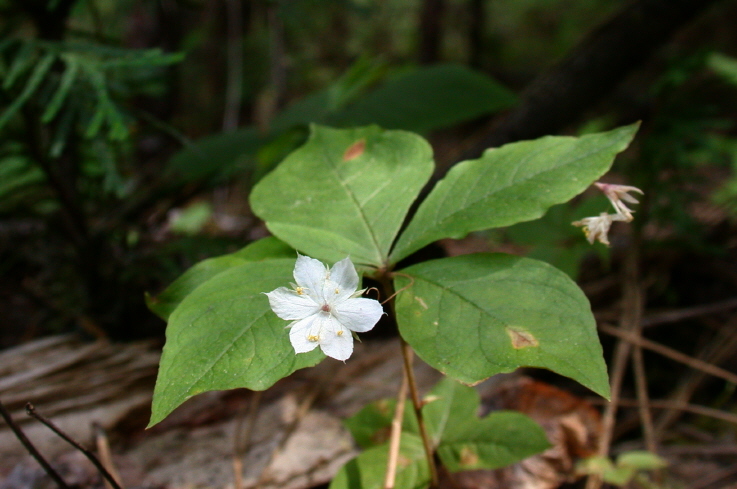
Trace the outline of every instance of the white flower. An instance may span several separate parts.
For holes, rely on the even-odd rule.
[[[629,222],[633,220],[632,212],[623,201],[631,203],[640,203],[637,199],[629,194],[629,192],[637,192],[643,195],[643,193],[640,189],[633,186],[629,186],[613,184],[609,184],[596,182],[595,185],[605,194],[612,204],[619,215],[623,216],[625,221]]]
[[[371,330],[383,314],[383,309],[380,303],[373,299],[359,297],[365,290],[357,290],[359,281],[358,275],[350,259],[346,258],[338,262],[329,270],[318,260],[299,254],[293,274],[297,285],[292,284],[292,289],[280,287],[266,294],[272,309],[279,318],[292,321],[287,327],[291,328],[289,336],[296,353],[308,352],[319,346],[326,355],[339,360],[347,360],[353,351],[353,339],[352,332],[365,332]]]
[[[608,232],[613,221],[622,221],[627,219],[619,214],[608,214],[604,212],[595,217],[588,217],[572,223],[575,226],[583,226],[583,230],[589,242],[592,244],[598,239],[602,243],[606,245],[610,244],[608,240]]]
[[[638,203],[637,199],[629,194],[629,192],[638,192],[643,195],[643,192],[636,187],[613,184],[609,184],[596,182],[594,185],[605,194],[616,210],[616,214],[608,214],[604,212],[595,217],[588,217],[572,223],[575,226],[582,226],[588,241],[592,244],[597,240],[606,245],[610,244],[608,240],[608,233],[613,221],[619,221],[630,222],[634,219],[632,210],[627,207],[623,200],[630,203]]]

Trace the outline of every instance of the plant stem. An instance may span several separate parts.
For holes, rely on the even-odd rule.
[[[407,378],[408,385],[419,430],[423,445],[430,474],[430,489],[437,489],[439,486],[439,481],[438,472],[434,456],[434,450],[425,425],[422,410],[423,404],[421,399],[412,367],[414,355],[412,348],[400,335],[401,348],[403,359],[404,373]],[[394,305],[394,290],[392,282],[389,277],[385,276],[380,279],[385,292],[391,298],[387,302],[389,306],[389,314],[396,324],[396,315]]]
[[[434,452],[426,427],[422,413],[423,402],[420,398],[412,366],[414,353],[411,347],[400,336],[405,372],[408,378],[411,397],[422,441],[430,473],[431,481],[430,488],[434,489],[439,487],[439,481],[437,468],[435,463]]]
[[[393,489],[395,485],[401,437],[402,425],[403,420],[408,387],[408,376],[405,370],[401,383],[394,415],[392,422],[386,473],[385,476],[384,489]]]

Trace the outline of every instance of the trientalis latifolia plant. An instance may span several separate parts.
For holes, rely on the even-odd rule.
[[[499,411],[481,419],[475,417],[479,396],[469,387],[493,375],[525,367],[546,368],[575,380],[604,397],[609,397],[608,377],[590,306],[582,291],[566,274],[543,262],[514,255],[481,253],[426,261],[400,268],[396,264],[438,239],[463,237],[471,232],[507,226],[541,217],[549,207],[574,198],[608,171],[616,155],[628,146],[638,127],[634,125],[580,137],[546,137],[490,149],[478,159],[458,163],[428,193],[408,220],[408,213],[435,170],[430,145],[417,134],[371,127],[343,130],[313,126],[308,140],[254,187],[250,200],[253,212],[263,220],[273,236],[257,241],[234,253],[206,260],[192,267],[159,296],[149,300],[150,307],[168,322],[167,336],[154,395],[151,424],[156,424],[187,399],[204,391],[240,388],[263,390],[298,369],[313,366],[328,357],[349,362],[356,336],[371,329],[385,314],[398,325],[405,369],[399,407],[410,390],[413,408],[403,426],[392,422],[392,416],[367,416],[363,411],[346,422],[365,451],[335,475],[331,488],[432,487],[438,483],[436,459],[449,471],[503,467],[549,447],[542,429],[523,414]],[[607,234],[613,221],[631,221],[634,187],[599,184],[617,212],[579,220],[588,239],[607,243]],[[410,362],[414,354],[447,376],[423,403],[416,390]],[[366,431],[394,426],[389,442],[376,444]],[[370,299],[361,288],[361,275],[381,284]]]

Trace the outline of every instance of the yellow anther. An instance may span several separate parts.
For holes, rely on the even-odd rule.
[[[313,342],[317,342],[319,340],[319,336],[312,335],[308,335],[307,340]]]
[[[335,290],[335,294],[339,294],[340,292],[340,291],[337,287]]]
[[[304,287],[296,287],[296,289],[295,290],[298,295],[303,295],[304,293]]]
[[[342,336],[344,332],[343,330],[340,330],[336,332],[337,337],[338,336]]]

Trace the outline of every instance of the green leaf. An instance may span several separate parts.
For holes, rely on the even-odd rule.
[[[247,246],[236,252],[233,255],[248,261],[259,261],[267,259],[282,258],[290,258],[296,260],[297,255],[294,249],[275,237],[271,236],[257,240],[251,243]]]
[[[616,465],[619,467],[628,467],[640,470],[655,470],[664,468],[668,466],[668,462],[664,459],[656,454],[642,450],[635,450],[627,452],[618,455]]]
[[[51,100],[48,104],[41,119],[43,123],[48,123],[57,115],[68,95],[77,76],[79,69],[79,65],[74,56],[61,56],[66,64],[66,68],[60,80],[59,85]]]
[[[496,411],[481,419],[476,416],[480,403],[480,398],[475,389],[445,378],[433,388],[427,399],[435,399],[427,403],[423,409],[423,414],[434,445],[438,447],[437,452],[446,468],[452,472],[481,469],[495,469],[509,465],[547,449],[550,445],[542,428],[530,418],[523,414],[509,411]]]
[[[244,167],[253,167],[255,160],[255,155],[264,140],[255,128],[247,127],[235,131],[204,137],[190,144],[174,155],[169,162],[166,171],[184,181],[188,182],[218,177],[227,176]]]
[[[636,474],[636,469],[629,467],[615,467],[603,471],[601,475],[604,481],[610,484],[622,487],[628,484]]]
[[[396,399],[384,399],[370,403],[353,416],[344,421],[344,425],[348,428],[357,444],[363,448],[367,448],[382,444],[388,441],[396,404]],[[417,422],[411,403],[406,402],[403,419],[402,430],[415,434],[419,433]]]
[[[228,269],[212,278],[188,294],[170,317],[166,332],[166,339],[154,393],[150,426],[159,422],[183,402],[195,395],[207,391],[240,388],[263,390],[298,369],[314,365],[325,358],[319,348],[309,353],[296,355],[290,343],[285,321],[278,318],[271,310],[265,293],[290,282],[295,260],[275,259],[248,263]]]
[[[426,405],[422,409],[431,442],[434,447],[438,447],[445,438],[452,439],[465,432],[477,425],[479,420],[476,414],[480,403],[479,395],[474,388],[463,385],[446,377],[439,382],[425,398]]]
[[[388,445],[383,445],[366,450],[339,470],[328,489],[383,489],[388,457]],[[395,489],[423,489],[428,486],[430,478],[421,439],[415,435],[403,433],[401,438]]]
[[[226,270],[250,262],[278,258],[292,258],[296,257],[295,251],[287,245],[274,237],[267,237],[252,243],[237,252],[203,260],[190,268],[165,289],[162,293],[155,297],[146,294],[146,303],[150,310],[166,321],[182,300],[198,287],[212,278]]]
[[[497,373],[510,372],[522,366],[546,368],[573,379],[604,397],[609,397],[609,383],[593,316],[587,299],[575,283],[562,272],[547,264],[536,260],[501,254],[474,254],[425,262],[408,268],[395,278],[398,294],[396,308],[400,333],[422,359],[438,370],[464,383],[475,384]]]
[[[309,134],[309,128],[306,126],[295,126],[290,129],[283,131],[272,137],[259,148],[256,154],[256,158],[257,162],[256,167],[251,177],[253,184],[257,183],[260,179],[271,171],[292,152],[299,148],[307,141]]]
[[[31,42],[22,42],[14,57],[12,62],[7,72],[4,77],[2,88],[7,91],[14,85],[18,78],[29,70],[33,65],[37,58],[36,57],[37,47],[35,43]]]
[[[400,131],[385,131],[375,126],[346,130],[337,130],[313,125],[310,137],[306,144],[291,154],[272,172],[263,178],[253,189],[250,200],[253,212],[264,220],[271,233],[309,256],[333,262],[350,256],[354,263],[381,266],[386,265],[389,250],[410,206],[433,171],[432,152],[426,141],[417,135]]]
[[[79,66],[87,76],[95,92],[97,99],[97,105],[93,116],[84,135],[88,138],[94,138],[99,132],[104,122],[107,122],[109,127],[108,134],[108,138],[112,140],[124,140],[128,135],[128,130],[123,120],[122,115],[110,97],[109,86],[105,73],[101,70],[97,63],[85,59],[83,63],[80,58]]]
[[[466,161],[455,165],[435,187],[420,207],[405,231],[401,235],[391,255],[391,261],[396,262],[432,242],[445,237],[460,238],[473,231],[505,226],[541,217],[550,206],[567,201],[583,191],[609,169],[616,155],[627,147],[639,126],[635,124],[603,133],[587,135],[579,138],[550,136],[531,141],[518,142],[487,150],[480,159]]]
[[[419,132],[426,132],[443,127],[447,127],[512,106],[516,103],[515,95],[496,81],[483,74],[459,65],[442,65],[426,68],[421,68],[388,81],[380,87],[328,118],[329,124],[343,127],[376,124],[388,129],[401,129]]]
[[[271,131],[280,132],[295,126],[312,123],[326,123],[332,115],[341,109],[349,102],[364,92],[367,86],[373,83],[383,75],[386,70],[385,64],[378,60],[365,56],[361,56],[353,64],[339,79],[323,90],[313,93],[294,103],[278,114],[270,124]]]
[[[191,204],[184,208],[176,216],[172,218],[169,226],[171,231],[176,234],[191,235],[195,235],[201,232],[207,223],[212,218],[213,212],[213,207],[211,203],[207,201],[199,201]]]
[[[546,450],[550,445],[542,428],[530,418],[522,413],[510,411],[497,411],[473,424],[472,428],[453,437],[447,437],[438,448],[437,452],[445,467],[451,472],[482,469],[495,469],[507,466]]]
[[[584,257],[596,251],[604,262],[608,262],[609,248],[601,243],[589,244],[579,227],[574,227],[571,223],[585,217],[598,215],[611,205],[603,194],[598,194],[594,197],[584,199],[575,205],[570,202],[553,206],[540,219],[518,223],[503,230],[511,241],[526,247],[525,256],[547,262],[566,273],[574,280],[578,277],[580,265]]]
[[[272,131],[280,131],[298,124],[319,123],[342,127],[350,127],[375,124],[388,129],[399,129],[420,132],[426,132],[453,125],[512,106],[516,101],[515,95],[490,77],[459,65],[440,65],[415,69],[389,79],[375,90],[363,95],[364,89],[387,71],[382,63],[362,57],[336,82],[324,90],[312,94],[293,104],[275,118],[271,125]]]
[[[737,59],[718,53],[712,53],[707,59],[707,66],[732,84],[737,85]]]
[[[45,181],[45,175],[41,169],[37,167],[31,159],[24,155],[20,154],[14,154],[0,159],[0,199],[17,190],[27,186],[43,182]]]
[[[476,415],[480,404],[479,396],[475,389],[446,378],[439,382],[425,398],[423,414],[432,444],[448,470],[454,472],[462,470],[493,469],[511,464],[547,449],[549,444],[541,427],[527,416],[519,413],[498,411],[480,420]],[[387,441],[396,403],[392,400],[382,400],[369,405],[345,422],[360,447],[367,448]],[[406,409],[402,428],[404,434],[419,436],[416,419],[409,403]]]
[[[23,106],[33,95],[39,87],[47,74],[51,68],[56,56],[52,54],[47,54],[37,63],[24,88],[20,95],[14,100],[0,116],[0,128],[2,128]]]

